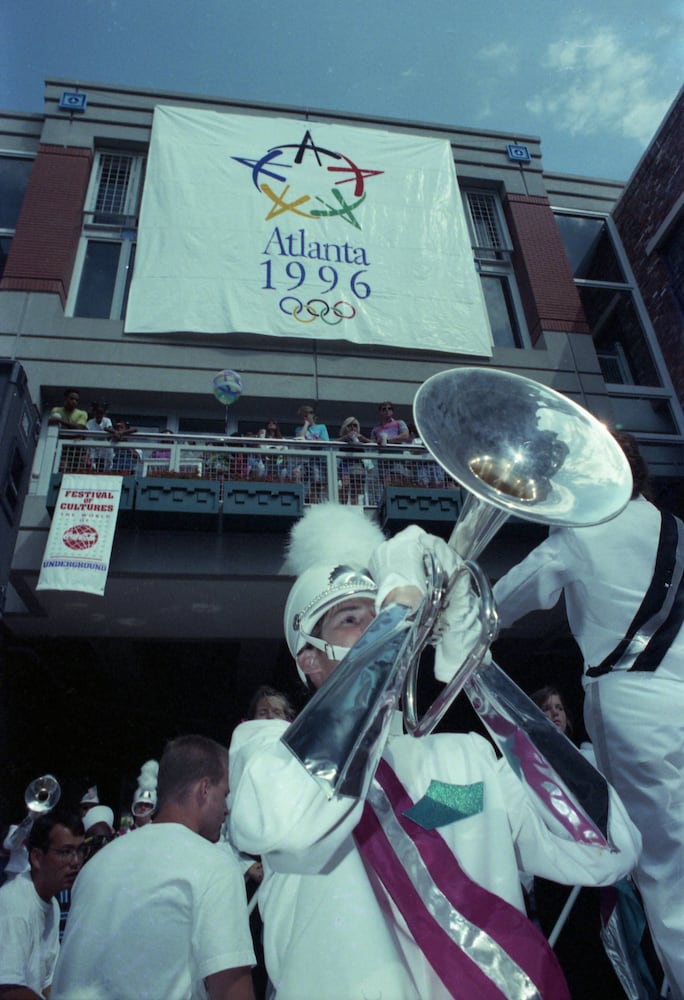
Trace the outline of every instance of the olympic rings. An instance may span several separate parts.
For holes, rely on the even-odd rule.
[[[343,319],[353,319],[356,314],[356,309],[352,304],[347,302],[343,300],[340,300],[334,304],[333,309],[335,315],[339,316]],[[351,311],[350,315],[345,316],[340,313],[338,307],[341,306],[348,306]]]
[[[292,317],[300,323],[307,324],[320,319],[328,325],[337,325],[344,320],[349,320],[355,318],[356,310],[352,304],[343,300],[339,300],[331,307],[324,299],[312,299],[305,303],[293,296],[284,296],[279,303],[279,307],[284,314]],[[303,311],[309,314],[310,318],[301,318]],[[340,307],[346,307],[350,310],[347,315]],[[331,311],[335,319],[327,319]],[[290,308],[285,304],[290,302],[295,304]]]

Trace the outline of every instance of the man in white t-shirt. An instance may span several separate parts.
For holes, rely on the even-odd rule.
[[[51,983],[59,949],[59,926],[60,912],[56,897],[59,892],[72,886],[83,862],[83,825],[77,816],[61,812],[54,812],[37,818],[28,837],[29,870],[22,872],[0,888],[0,996],[5,1000],[33,1000],[46,996]]]
[[[74,889],[68,925],[54,979],[51,999],[182,1000],[208,996],[213,1000],[254,1000],[250,969],[255,962],[249,929],[244,884],[238,865],[226,853],[215,846],[225,814],[228,788],[227,749],[204,736],[188,735],[169,742],[160,761],[155,819],[131,836],[121,837],[106,846],[86,866]]]
[[[114,432],[112,421],[107,415],[105,402],[96,401],[92,405],[93,416],[86,423],[86,429],[96,436],[105,435],[111,437]],[[98,471],[110,471],[113,463],[113,448],[100,447],[91,451],[91,459],[93,463],[93,468]]]

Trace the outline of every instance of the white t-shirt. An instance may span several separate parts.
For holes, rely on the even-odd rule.
[[[36,892],[29,872],[22,872],[0,888],[0,985],[20,985],[28,987],[41,996],[51,982],[59,950],[59,906],[55,898],[46,903]]]
[[[107,845],[83,867],[75,883],[67,926],[50,1000],[99,1000],[186,1000],[205,995],[202,979],[222,970],[255,965],[246,909],[245,887],[239,867],[226,852],[178,823],[150,824]]]
[[[106,432],[113,429],[113,425],[111,419],[105,415],[100,422],[99,422],[93,417],[88,420],[86,424],[87,429],[94,432]]]

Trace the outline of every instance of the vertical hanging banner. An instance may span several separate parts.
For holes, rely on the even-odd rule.
[[[199,332],[242,333],[334,340],[491,357],[492,340],[480,282],[475,265],[450,145],[446,140],[353,126],[159,106],[155,111],[125,328],[127,333]]]
[[[122,478],[118,476],[99,476],[64,474],[52,520],[36,590],[57,590],[85,592],[103,596],[105,588],[122,488]]]

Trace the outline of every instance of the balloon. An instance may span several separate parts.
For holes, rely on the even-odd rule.
[[[233,403],[241,396],[243,389],[243,384],[240,376],[235,372],[228,369],[217,374],[213,380],[213,391],[215,396],[219,402],[227,406]]]

